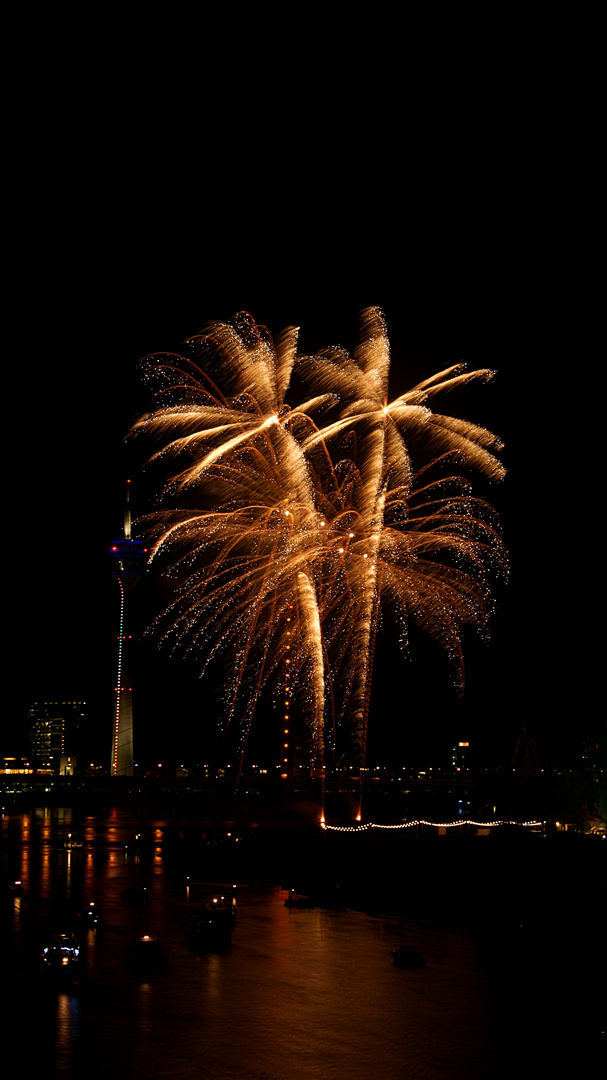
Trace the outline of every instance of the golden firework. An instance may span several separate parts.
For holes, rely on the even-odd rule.
[[[433,412],[428,402],[438,394],[475,380],[487,380],[495,374],[488,368],[467,373],[463,364],[441,371],[390,402],[388,394],[390,350],[383,314],[378,307],[362,311],[360,341],[352,357],[338,347],[299,360],[299,371],[319,389],[331,390],[340,399],[339,418],[304,437],[302,448],[309,459],[329,460],[328,447],[349,455],[335,467],[332,489],[341,511],[335,520],[348,529],[349,541],[344,551],[344,590],[336,590],[349,600],[347,645],[341,637],[341,667],[347,674],[341,693],[342,707],[358,744],[361,762],[365,754],[375,639],[381,604],[396,616],[405,635],[408,623],[415,623],[437,640],[455,661],[460,684],[463,689],[462,630],[466,624],[487,630],[490,601],[487,572],[506,569],[505,553],[493,511],[486,503],[472,498],[469,481],[445,471],[455,464],[474,468],[490,480],[501,480],[506,472],[494,453],[502,449],[499,439],[483,427]],[[421,456],[425,464],[414,468],[413,457]],[[439,471],[439,480],[427,479]]]
[[[176,597],[161,619],[163,635],[200,654],[203,669],[219,650],[232,656],[227,723],[239,719],[242,756],[261,693],[286,685],[310,720],[313,771],[323,768],[327,744],[334,755],[340,730],[354,737],[361,763],[365,753],[375,638],[381,608],[397,619],[402,639],[410,622],[434,636],[462,671],[461,636],[465,625],[488,628],[490,573],[505,568],[505,553],[491,506],[473,497],[469,480],[458,473],[469,465],[493,481],[503,478],[499,440],[484,428],[433,412],[429,404],[436,395],[472,380],[491,378],[491,370],[468,372],[460,365],[441,372],[390,402],[388,395],[390,349],[382,312],[375,307],[363,312],[360,344],[351,357],[342,349],[329,349],[308,358],[297,356],[297,331],[290,327],[275,341],[244,312],[227,323],[215,323],[186,343],[188,355],[162,354],[146,358],[145,368],[155,387],[154,409],[134,426],[162,443],[152,460],[173,462],[158,511],[146,520],[153,539],[152,558],[163,558],[181,578]],[[285,400],[295,364],[316,395],[290,409]]]

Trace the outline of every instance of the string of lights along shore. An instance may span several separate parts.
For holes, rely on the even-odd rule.
[[[410,626],[432,635],[446,653],[458,691],[463,689],[462,632],[467,625],[489,634],[494,578],[507,574],[507,557],[494,508],[472,491],[474,474],[494,483],[504,477],[498,437],[479,425],[434,411],[434,399],[468,383],[492,378],[491,369],[467,371],[464,364],[447,367],[391,400],[389,394],[390,346],[383,312],[375,306],[361,312],[358,344],[351,353],[336,345],[305,356],[298,349],[298,329],[289,326],[274,338],[245,311],[224,322],[214,322],[185,342],[179,353],[158,352],[142,360],[143,375],[151,391],[150,409],[135,422],[130,435],[155,443],[147,468],[159,478],[157,509],[138,523],[150,539],[150,558],[173,582],[172,599],[150,628],[159,643],[194,654],[203,674],[220,653],[226,659],[225,732],[242,767],[251,732],[275,708],[284,745],[304,736],[310,775],[318,776],[345,756],[364,766],[378,624],[391,625],[406,650]],[[136,551],[125,530],[127,563]],[[113,756],[113,768],[121,770],[119,749]]]
[[[133,734],[133,697],[131,655],[131,636],[128,632],[128,608],[130,595],[140,576],[146,557],[144,542],[133,538],[131,532],[130,490],[128,480],[122,539],[113,542],[109,550],[113,564],[112,577],[118,586],[120,594],[118,637],[118,653],[110,772],[111,776],[132,776],[134,763]]]

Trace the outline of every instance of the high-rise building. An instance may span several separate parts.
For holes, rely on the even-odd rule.
[[[453,772],[469,772],[470,766],[469,753],[470,741],[460,741],[453,745],[451,752],[451,763]]]
[[[131,636],[128,632],[127,619],[130,595],[140,576],[145,560],[146,551],[142,542],[131,537],[131,519],[129,490],[127,486],[127,498],[124,519],[123,537],[113,543],[109,550],[113,563],[113,577],[120,590],[120,605],[118,635],[118,656],[110,772],[114,776],[132,776],[134,760],[133,739],[133,695],[131,665]]]
[[[75,771],[81,739],[81,733],[87,718],[87,707],[84,701],[49,701],[33,702],[28,711],[29,731],[29,750],[32,762],[36,768],[45,769],[64,775],[72,775]]]

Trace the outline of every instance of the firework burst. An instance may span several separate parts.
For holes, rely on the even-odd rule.
[[[486,631],[490,606],[489,575],[505,568],[505,554],[491,506],[473,497],[469,481],[459,474],[464,465],[495,481],[504,475],[497,438],[483,428],[432,412],[430,402],[438,393],[493,374],[487,370],[467,372],[460,366],[442,371],[391,402],[388,397],[390,349],[382,313],[376,307],[363,312],[360,343],[351,357],[343,349],[329,349],[310,357],[297,356],[297,331],[289,328],[275,341],[244,312],[228,323],[216,323],[186,343],[188,355],[158,354],[143,362],[155,389],[154,409],[133,428],[161,442],[151,461],[171,466],[157,512],[146,523],[153,540],[152,559],[164,560],[180,581],[174,601],[159,619],[163,637],[195,651],[205,665],[220,651],[231,655],[227,724],[239,724],[241,760],[256,709],[268,690],[296,701],[310,720],[313,771],[319,771],[335,753],[340,732],[355,740],[359,762],[364,762],[376,632],[382,608],[397,620],[402,641],[410,623],[418,625],[446,649],[462,679],[461,634],[467,624]],[[295,364],[316,394],[292,409],[284,402]]]
[[[321,527],[309,471],[296,434],[310,423],[309,414],[332,401],[328,392],[292,409],[283,402],[296,354],[297,330],[286,330],[275,344],[265,328],[257,326],[249,315],[240,312],[231,323],[216,323],[186,343],[190,355],[160,354],[145,359],[144,371],[155,387],[154,411],[139,420],[133,430],[158,439],[162,445],[150,461],[174,463],[157,512],[145,520],[154,541],[150,559],[164,560],[180,581],[174,601],[156,623],[162,639],[171,639],[202,658],[202,671],[218,652],[231,654],[231,676],[226,686],[227,726],[239,720],[241,765],[255,710],[265,689],[273,687],[280,696],[297,688],[302,710],[310,719],[313,769],[321,768],[324,752],[324,674],[320,621],[311,569]]]
[[[348,527],[348,544],[344,551],[343,580],[347,580],[348,615],[347,674],[341,700],[363,762],[366,746],[374,647],[381,606],[391,611],[401,624],[401,640],[406,634],[408,622],[418,625],[445,649],[453,661],[459,686],[463,690],[462,630],[468,624],[487,632],[490,606],[489,572],[505,570],[505,554],[494,513],[489,505],[472,497],[469,481],[448,471],[455,466],[471,467],[491,480],[501,480],[506,472],[494,453],[501,449],[499,438],[480,426],[433,412],[428,404],[434,396],[474,380],[487,380],[495,374],[487,369],[467,372],[463,364],[441,371],[390,402],[388,394],[390,350],[383,314],[377,307],[362,312],[360,342],[352,357],[337,347],[300,360],[300,370],[318,389],[329,388],[340,400],[339,418],[306,436],[301,446],[309,459],[330,460],[328,447],[347,453],[334,470],[333,490],[339,510],[336,521]],[[421,451],[426,464],[417,468],[413,464]],[[441,479],[428,478],[439,471]]]

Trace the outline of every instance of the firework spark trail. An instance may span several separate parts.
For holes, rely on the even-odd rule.
[[[311,646],[309,658],[311,669],[311,684],[315,718],[313,734],[314,755],[313,766],[316,773],[322,769],[324,761],[324,701],[325,697],[323,643],[317,599],[313,584],[308,575],[300,570],[297,577],[299,600],[299,609],[309,628],[306,640]]]
[[[155,411],[137,422],[132,430],[160,438],[165,445],[152,459],[187,454],[197,460],[171,479],[171,493],[176,494],[200,482],[211,466],[233,455],[258,437],[265,437],[266,447],[270,446],[273,430],[321,407],[332,400],[331,393],[314,398],[291,410],[283,401],[295,358],[298,331],[294,328],[285,329],[275,346],[265,327],[258,327],[245,312],[235,317],[235,325],[216,323],[186,342],[197,361],[177,354],[158,354],[146,358],[145,377],[161,385],[155,396]],[[304,470],[293,470],[289,480],[298,487],[306,480]],[[222,379],[229,396],[219,388]],[[176,431],[186,432],[177,438]]]
[[[196,360],[167,353],[145,359],[147,375],[158,386],[155,411],[139,420],[133,431],[158,437],[164,444],[150,461],[172,458],[186,465],[170,477],[163,496],[171,505],[148,517],[146,524],[154,539],[151,559],[169,557],[172,568],[184,577],[176,598],[159,621],[165,625],[163,638],[173,638],[202,654],[206,666],[218,652],[232,648],[235,661],[226,691],[229,701],[227,726],[242,707],[240,767],[259,695],[268,681],[280,682],[281,642],[284,614],[296,603],[298,634],[290,649],[291,683],[297,682],[298,672],[311,671],[308,690],[300,677],[299,694],[310,717],[314,762],[322,762],[324,725],[324,674],[320,622],[309,563],[315,549],[318,518],[309,472],[294,431],[311,423],[307,415],[333,399],[329,393],[316,397],[291,410],[283,402],[295,357],[297,330],[286,330],[275,345],[266,330],[241,312],[231,324],[216,324],[187,343]],[[174,505],[193,495],[213,504],[210,511],[196,512]]]
[[[467,464],[494,481],[505,474],[495,454],[501,444],[493,434],[475,425],[433,412],[428,403],[437,394],[493,374],[487,370],[466,373],[461,364],[442,371],[390,402],[388,396],[390,349],[382,313],[376,307],[363,313],[361,340],[352,357],[335,347],[311,357],[296,357],[297,331],[285,331],[275,346],[267,331],[242,312],[229,323],[216,323],[187,343],[191,357],[168,354],[147,358],[148,372],[158,386],[154,412],[142,418],[134,428],[163,442],[151,461],[176,460],[177,471],[169,478],[159,511],[147,520],[154,542],[151,558],[167,559],[183,579],[175,600],[165,612],[165,635],[184,642],[208,663],[219,650],[231,649],[235,659],[228,691],[230,724],[243,698],[242,753],[263,688],[281,683],[284,621],[293,610],[293,639],[289,646],[289,697],[295,686],[310,718],[313,768],[323,766],[326,701],[334,704],[332,748],[335,752],[337,712],[342,731],[353,733],[360,763],[364,763],[375,639],[381,608],[393,612],[405,637],[408,623],[415,623],[440,643],[463,674],[461,635],[464,625],[486,628],[490,606],[489,573],[503,569],[506,558],[491,507],[472,496],[470,482],[449,470]],[[290,410],[284,400],[295,362],[317,395]],[[339,403],[338,417],[317,425],[311,414]],[[180,506],[193,498],[207,508],[196,512]]]
[[[486,625],[489,596],[484,580],[488,561],[503,564],[503,550],[498,533],[475,518],[473,510],[482,507],[467,497],[441,499],[431,485],[425,490],[429,503],[415,505],[415,482],[408,442],[421,438],[434,459],[456,457],[492,480],[501,479],[506,471],[491,451],[502,448],[496,436],[477,425],[433,413],[426,402],[435,395],[474,380],[492,378],[491,370],[465,371],[463,365],[451,367],[422,382],[390,403],[388,397],[390,349],[382,311],[370,307],[361,315],[361,340],[352,358],[342,349],[331,349],[300,360],[301,371],[321,389],[330,389],[346,397],[339,419],[310,434],[301,445],[310,456],[321,443],[326,447],[347,433],[356,432],[356,478],[349,489],[356,515],[355,536],[364,542],[366,563],[361,573],[356,543],[351,545],[348,571],[353,602],[352,672],[346,694],[360,755],[360,764],[364,764],[374,647],[382,596],[438,640],[459,665],[463,685],[463,659],[460,642],[462,626],[475,622]],[[446,553],[473,567],[476,575],[445,566],[442,560]],[[387,529],[386,511],[393,525]],[[456,488],[461,478],[451,478]]]
[[[248,736],[256,703],[264,683],[278,676],[283,653],[281,647],[283,621],[291,605],[298,611],[298,634],[291,647],[292,680],[297,680],[298,670],[311,665],[312,677],[308,684],[306,709],[311,715],[315,759],[322,759],[323,717],[324,708],[322,654],[318,614],[312,581],[307,571],[314,544],[316,514],[311,516],[291,502],[289,511],[281,504],[277,507],[248,507],[228,512],[215,511],[185,520],[185,551],[180,559],[189,559],[191,543],[201,544],[207,556],[202,571],[188,576],[170,610],[169,634],[174,633],[192,649],[201,649],[208,662],[216,652],[233,645],[238,660],[229,685],[230,699],[228,722],[232,721],[244,683],[253,684],[242,722]],[[160,548],[168,535],[175,542],[181,525],[166,527],[155,547]]]

